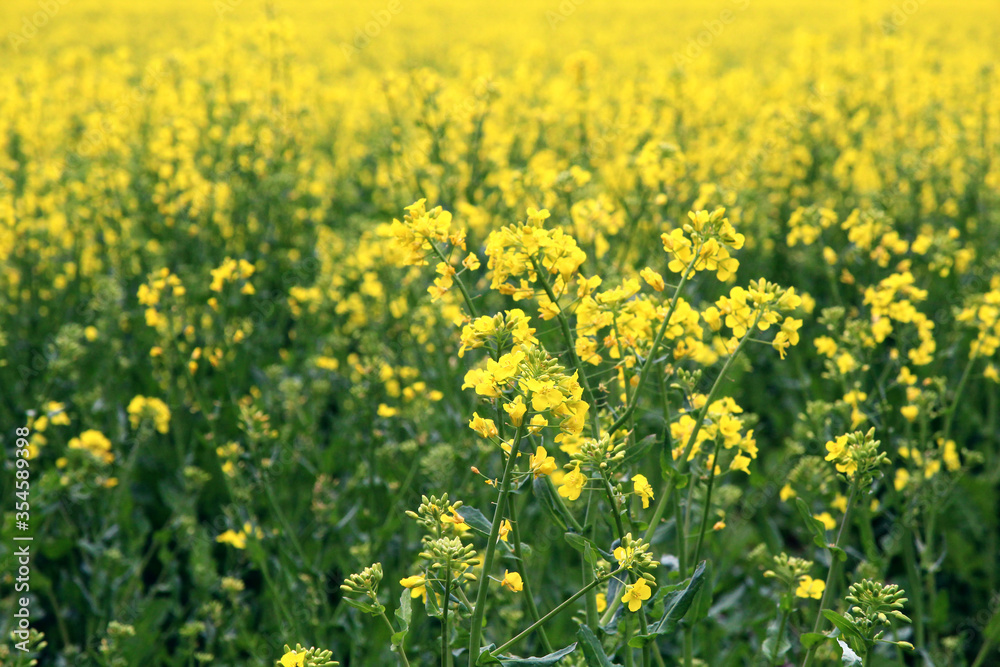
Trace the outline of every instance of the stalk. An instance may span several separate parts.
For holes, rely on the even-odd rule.
[[[507,504],[514,468],[527,422],[525,418],[516,431],[514,440],[504,468],[500,492],[487,543],[487,549],[483,565],[483,574],[477,592],[476,600],[471,622],[469,649],[469,666],[473,667],[478,660],[481,642],[482,625],[488,593],[489,573],[492,567],[496,552],[496,546],[500,525],[503,519],[503,510]]]
[[[522,550],[518,521],[516,511],[516,503],[513,498],[509,498],[508,505],[508,511],[511,523],[515,557],[521,565],[521,571],[523,590],[530,617],[534,623],[539,620],[539,613],[533,595],[532,588],[529,581],[528,571]],[[538,636],[547,654],[554,652],[543,628],[539,628]]]
[[[398,654],[400,661],[404,667],[409,667],[409,663],[404,651],[402,643],[398,646]],[[390,635],[395,634],[395,630],[383,610],[380,612],[380,616],[389,630]]]
[[[831,586],[833,575],[838,559],[832,550],[828,550],[830,558],[830,564],[825,582],[825,587],[821,598],[819,607],[812,631],[818,633],[824,617],[822,613],[826,603]],[[845,529],[849,522],[851,511],[859,489],[860,478],[856,476],[851,488],[845,513],[840,526],[835,543],[836,548],[840,548]],[[803,663],[803,667],[808,667],[811,662],[815,649],[815,645],[808,650]]]
[[[511,646],[515,644],[535,629],[540,626],[601,583],[622,572],[626,568],[618,568],[618,569],[599,578],[596,578],[572,596],[547,613],[547,614],[524,630],[516,636],[490,653],[495,657]],[[475,661],[471,661],[470,666],[475,665]]]

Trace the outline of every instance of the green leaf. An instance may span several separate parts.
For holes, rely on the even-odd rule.
[[[627,449],[624,460],[622,462],[621,466],[626,467],[644,455],[651,447],[654,443],[655,439],[655,435],[651,434]]]
[[[664,610],[662,618],[651,625],[649,633],[635,636],[629,641],[629,645],[636,648],[641,648],[653,641],[659,636],[674,632],[681,619],[688,613],[705,582],[706,561],[701,561],[690,579],[668,591],[663,597],[663,604]],[[706,611],[711,599],[704,604]]]
[[[393,646],[402,646],[404,640],[408,632],[410,622],[412,613],[411,596],[409,590],[404,590],[401,595],[399,607],[395,610],[395,617],[399,620],[400,630],[391,636],[391,642]]]
[[[586,661],[587,665],[591,667],[617,667],[616,663],[612,663],[606,654],[601,643],[590,628],[585,625],[581,625],[577,633],[577,637]]]
[[[840,632],[848,641],[853,646],[860,647],[864,645],[865,641],[863,637],[852,622],[837,612],[832,610],[823,610],[822,613]]]
[[[807,632],[800,635],[800,642],[804,648],[808,649],[831,638],[822,633],[814,632]]]
[[[533,491],[534,495],[540,502],[550,516],[560,527],[564,532],[574,523],[571,517],[567,516],[567,510],[556,494],[555,490],[547,476],[543,476],[533,481]]]
[[[864,667],[863,660],[842,640],[838,639],[837,642],[842,651],[841,656],[842,664],[848,667]]]
[[[768,635],[762,645],[761,651],[767,658],[769,664],[775,664],[770,661],[772,656],[779,659],[778,664],[784,664],[782,657],[791,648],[791,644],[787,637],[787,627],[779,638],[777,635],[778,629],[777,619],[768,629]],[[774,648],[776,640],[778,643],[778,649],[776,654]]]
[[[825,549],[828,545],[826,538],[826,532],[825,525],[813,516],[804,500],[800,498],[796,498],[795,503],[800,515],[814,537],[814,542],[818,538],[817,544]]]
[[[463,518],[473,531],[482,535],[488,537],[491,531],[492,523],[480,511],[467,505],[463,505],[456,512]]]
[[[376,609],[371,605],[367,603],[347,597],[341,599],[347,604],[363,611],[374,615],[378,613]]]
[[[493,657],[490,652],[494,649],[492,644],[482,649],[476,665],[500,664],[504,666],[513,665],[518,665],[532,667],[542,667],[556,664],[564,657],[573,652],[576,648],[578,644],[574,643],[569,646],[542,657],[532,657],[522,658],[514,656],[507,657],[503,656]]]
[[[596,548],[584,536],[571,532],[566,532],[564,536],[567,542],[575,549],[583,553],[586,561],[591,564],[597,562],[601,557]]]

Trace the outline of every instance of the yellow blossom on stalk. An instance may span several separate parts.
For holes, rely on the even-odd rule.
[[[821,599],[825,586],[825,581],[814,579],[808,575],[804,575],[800,577],[798,586],[795,592],[796,596],[802,598],[806,598]]]
[[[646,267],[639,272],[644,281],[657,292],[662,292],[665,288],[665,283],[663,278],[660,274],[649,267]]]
[[[78,437],[72,438],[67,445],[71,449],[80,449],[88,452],[95,458],[106,464],[111,464],[114,460],[114,455],[111,451],[111,444],[110,440],[97,430],[90,429],[85,431]]]
[[[634,612],[638,611],[641,606],[643,601],[648,600],[651,596],[651,590],[647,582],[644,578],[640,578],[636,583],[626,586],[625,591],[620,601],[627,604],[629,611]]]
[[[279,662],[282,667],[305,667],[306,653],[300,653],[294,650],[291,650],[283,655]]]
[[[469,526],[465,519],[459,514],[454,506],[450,506],[449,509],[450,514],[443,514],[441,517],[441,523],[451,526],[454,531],[459,534],[463,533],[469,530]]]
[[[813,517],[823,523],[826,530],[833,530],[837,525],[835,520],[829,512],[825,512],[818,514]]]
[[[498,539],[507,543],[509,534],[512,529],[512,525],[508,519],[504,519],[501,523],[498,534]]]
[[[520,426],[523,420],[527,407],[522,396],[518,395],[513,401],[504,404],[504,409],[511,418],[511,423],[515,426]]]
[[[166,404],[160,399],[137,395],[130,402],[127,408],[127,412],[133,429],[137,429],[142,421],[146,419],[151,419],[157,431],[164,434],[168,432],[171,413]]]
[[[558,489],[559,495],[566,498],[572,502],[578,499],[586,482],[587,478],[580,470],[580,464],[578,461],[573,469],[563,477],[562,483]]]
[[[216,537],[216,542],[225,544],[229,544],[235,548],[240,549],[245,549],[246,545],[247,534],[241,531],[233,531],[232,529],[228,529]]]
[[[494,437],[498,436],[498,430],[493,420],[487,418],[483,418],[474,412],[473,414],[473,418],[469,423],[469,427],[480,435],[481,437],[486,438]]]
[[[847,456],[848,442],[848,435],[837,436],[835,440],[826,442],[826,448],[828,453],[824,460],[831,461],[836,461],[836,469],[840,472],[852,477],[857,468],[857,462],[853,459]]]
[[[541,446],[538,446],[535,453],[530,455],[529,460],[529,469],[535,479],[542,476],[552,474],[557,468],[554,457],[549,456],[545,448]]]
[[[405,588],[410,590],[411,598],[421,598],[425,604],[427,600],[426,579],[420,575],[415,575],[401,579],[400,584]]]
[[[633,477],[633,492],[640,496],[642,503],[644,509],[649,507],[649,503],[653,498],[654,495],[652,486],[649,483],[647,478],[643,474],[638,474]]]
[[[521,575],[516,572],[510,572],[506,570],[504,576],[501,582],[501,586],[507,588],[514,593],[523,591],[523,583]]]
[[[444,210],[439,206],[426,211],[426,199],[423,198],[405,208],[406,213],[402,222],[394,219],[388,231],[392,241],[393,254],[400,265],[427,265],[427,257],[432,254],[432,243],[446,243],[450,241],[460,241],[454,244],[464,249],[464,234],[459,233],[457,237],[450,235],[452,216],[450,212]]]

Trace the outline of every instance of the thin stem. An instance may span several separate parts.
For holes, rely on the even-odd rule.
[[[511,646],[515,644],[535,629],[559,613],[564,609],[598,585],[606,581],[610,578],[622,572],[626,568],[618,568],[618,569],[599,578],[596,578],[572,596],[547,613],[547,614],[524,630],[516,636],[490,653],[495,657]],[[475,664],[474,660],[471,664]]]
[[[409,663],[404,650],[402,643],[400,643],[397,648],[397,654],[399,657],[400,661],[404,667],[409,667]],[[390,636],[396,632],[391,623],[385,614],[384,609],[380,612],[380,616],[390,632]]]
[[[781,642],[787,623],[790,611],[791,609],[787,608],[783,610],[771,654],[769,664],[774,665],[777,660]]]
[[[712,386],[699,413],[685,448],[682,458],[686,460],[692,449],[705,420],[709,409],[727,373],[756,328],[763,314],[763,309],[757,313],[754,321],[727,360]],[[716,447],[711,466],[702,525],[699,535],[695,557],[693,562],[697,562],[700,549],[704,537],[705,521],[710,503],[715,474],[716,461],[719,449],[719,441],[717,440]],[[694,486],[693,479],[689,490],[685,516],[684,531],[688,531]],[[682,571],[682,576],[686,577],[688,572]]]
[[[469,666],[474,667],[479,657],[481,641],[482,625],[488,592],[489,573],[492,567],[496,552],[496,546],[500,525],[503,520],[503,511],[507,503],[516,460],[528,419],[523,419],[515,434],[514,441],[509,452],[503,474],[500,491],[487,543],[487,549],[483,566],[483,576],[477,591],[476,601],[471,620],[469,651]]]
[[[450,653],[448,649],[448,638],[449,634],[448,621],[448,614],[450,605],[451,563],[449,559],[446,569],[442,615],[441,655],[442,667],[449,667],[450,657]]]
[[[693,562],[699,562],[700,555],[708,521],[708,515],[710,511],[716,469],[718,457],[720,451],[722,440],[717,438],[715,449],[712,457],[708,482],[707,483],[706,496],[703,507],[701,523],[698,537],[694,554]]]
[[[614,494],[607,471],[603,470],[599,470],[604,487],[615,521],[618,539],[620,540],[624,539],[625,532],[621,517],[615,499]]]
[[[641,390],[645,383],[656,356],[659,347],[662,341],[680,297],[680,294],[687,282],[695,264],[699,257],[700,246],[694,253],[694,257],[685,269],[671,299],[670,305],[651,347],[648,355],[640,371],[639,378],[632,394],[631,399],[623,412],[610,428],[608,432],[613,433],[622,427],[631,417],[635,409]]]
[[[551,287],[545,274],[544,267],[540,267],[535,258],[531,256],[531,261],[539,281],[551,302],[556,308],[561,331],[567,345],[567,349],[571,362],[578,374],[580,383],[583,388],[591,408],[591,419],[594,438],[600,438],[600,424],[596,402],[582,363],[576,353],[575,344],[568,320],[562,309],[558,304],[558,300]]]
[[[457,284],[469,310],[469,313],[472,318],[476,318],[476,310],[471,297],[460,277],[456,274],[453,281]],[[428,238],[427,240],[435,254],[442,263],[449,264],[448,260],[433,241]]]
[[[822,613],[830,591],[833,576],[838,560],[834,551],[828,549],[830,560],[830,564],[825,582],[825,585],[813,629],[814,633],[818,632],[824,617]],[[842,539],[849,521],[853,504],[859,490],[860,477],[855,476],[849,496],[845,512],[835,542],[835,547],[840,548]],[[816,645],[808,649],[802,667],[807,667],[811,662]]]
[[[533,595],[527,568],[522,550],[518,519],[516,512],[516,503],[511,496],[508,501],[508,512],[512,527],[512,534],[514,545],[514,554],[520,565],[520,571],[522,578],[523,591],[528,608],[530,618],[534,622],[539,620],[539,613]],[[539,638],[547,654],[554,652],[543,628],[539,628]]]

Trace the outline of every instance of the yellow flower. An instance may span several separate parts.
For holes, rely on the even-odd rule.
[[[795,592],[796,596],[803,598],[821,599],[825,586],[825,582],[821,580],[817,580],[808,575],[803,575],[800,579],[799,584]]]
[[[469,423],[469,427],[476,432],[483,438],[495,437],[499,434],[496,426],[492,419],[484,419],[474,412],[473,418]]]
[[[909,481],[910,477],[909,471],[904,468],[898,468],[895,473],[895,476],[893,481],[893,485],[896,491],[900,491],[905,488]]]
[[[293,649],[282,656],[279,662],[282,667],[304,667],[306,655],[305,653],[298,653]]]
[[[535,479],[544,475],[549,475],[556,470],[556,465],[553,457],[548,455],[546,450],[543,446],[538,446],[535,453],[529,457],[529,467]]]
[[[233,531],[232,528],[217,536],[216,542],[220,543],[229,544],[238,549],[245,549],[247,536],[246,533]]]
[[[527,407],[522,396],[518,395],[512,402],[504,404],[504,409],[509,415],[514,426],[520,426],[527,409]]]
[[[377,416],[384,418],[390,418],[398,414],[399,412],[398,408],[391,407],[384,403],[380,403],[377,409]]]
[[[516,572],[510,572],[505,569],[505,574],[501,582],[501,586],[507,588],[513,592],[520,592],[523,588],[523,583],[521,575]]]
[[[561,484],[558,489],[559,495],[566,498],[572,502],[578,499],[585,484],[587,477],[580,472],[580,465],[578,461],[575,468],[564,476]]]
[[[638,474],[633,477],[633,491],[641,497],[643,506],[644,509],[649,507],[649,502],[654,497],[653,489],[644,475]]]
[[[508,535],[512,529],[512,526],[509,520],[504,519],[499,527],[498,540],[506,542],[508,541]]]
[[[426,585],[426,581],[424,577],[420,575],[413,575],[415,576],[406,577],[400,580],[400,584],[405,588],[410,589],[411,598],[416,598],[420,597],[426,604],[427,598]]]
[[[901,414],[910,422],[915,421],[919,414],[919,408],[914,405],[907,405],[900,409]]]
[[[111,442],[101,432],[91,429],[83,432],[79,437],[71,439],[67,446],[72,449],[81,449],[86,451],[96,458],[108,465],[114,461],[114,455],[111,451]]]
[[[640,608],[643,601],[648,600],[651,596],[651,590],[645,579],[641,578],[634,584],[626,586],[625,591],[621,599],[621,603],[627,603],[629,611],[634,612]]]
[[[833,530],[837,526],[836,522],[828,512],[824,512],[813,517],[823,523],[826,530]]]
[[[597,611],[599,614],[604,612],[607,607],[607,599],[605,593],[598,593],[596,597],[596,601]]]

